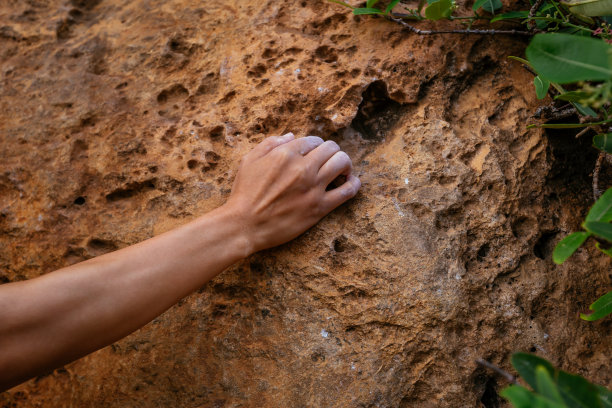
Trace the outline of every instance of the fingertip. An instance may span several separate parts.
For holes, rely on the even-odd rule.
[[[317,141],[320,144],[322,144],[324,141],[321,137],[312,135],[308,135],[307,137]]]
[[[352,174],[349,177],[350,180],[354,183],[356,192],[361,188],[362,184],[361,185],[361,180],[356,176]]]
[[[348,178],[347,182],[351,183],[352,187],[352,196],[354,197],[357,193],[361,187],[361,183],[360,179],[356,176],[352,174],[348,177]]]
[[[282,141],[287,141],[291,140],[295,138],[295,135],[291,132],[289,132],[279,137]]]

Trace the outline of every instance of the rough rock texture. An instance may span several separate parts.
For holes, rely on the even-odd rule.
[[[491,407],[506,406],[496,395],[506,382],[475,364],[482,357],[508,370],[512,351],[532,351],[604,385],[610,385],[610,320],[594,323],[581,322],[577,314],[610,286],[610,260],[587,246],[563,266],[554,266],[549,254],[562,235],[577,228],[591,202],[590,177],[596,154],[586,141],[576,142],[572,134],[545,134],[525,127],[537,105],[531,87],[531,75],[505,56],[522,54],[526,43],[513,37],[418,36],[382,19],[353,17],[343,7],[316,0],[299,1],[103,0],[7,1],[0,6],[0,283],[26,279],[137,242],[183,223],[225,202],[239,158],[265,136],[290,131],[335,139],[353,158],[364,185],[360,195],[292,243],[246,259],[133,335],[92,355],[0,395],[0,406],[39,407]]]

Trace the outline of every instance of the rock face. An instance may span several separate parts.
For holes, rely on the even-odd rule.
[[[244,260],[125,340],[0,395],[4,407],[170,407],[506,407],[496,393],[507,383],[474,363],[480,357],[511,371],[508,358],[513,351],[532,351],[604,385],[610,385],[610,321],[583,323],[577,315],[610,286],[610,259],[586,246],[562,267],[553,265],[550,254],[557,240],[577,227],[592,201],[590,178],[596,155],[587,139],[576,142],[573,134],[548,134],[525,128],[538,104],[531,88],[532,75],[505,57],[524,53],[524,40],[498,36],[417,36],[384,19],[354,17],[341,6],[316,0],[300,1],[97,0],[7,1],[0,8],[0,282],[24,280],[140,241],[183,223],[225,202],[239,158],[266,136],[292,131],[301,137],[310,133],[335,140],[351,155],[364,185],[359,195],[295,241]]]

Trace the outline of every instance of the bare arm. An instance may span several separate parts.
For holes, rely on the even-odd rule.
[[[298,236],[332,210],[356,194],[360,186],[359,180],[353,175],[350,159],[336,144],[313,137],[295,139],[290,135],[268,138],[245,156],[238,172],[231,196],[226,204],[188,224],[138,244],[26,281],[0,285],[0,392],[32,377],[76,359],[114,342],[141,327],[237,261],[257,251],[284,243]],[[325,191],[330,182],[340,175],[347,175],[347,181],[335,190]]]

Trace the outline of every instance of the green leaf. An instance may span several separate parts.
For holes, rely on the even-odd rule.
[[[612,290],[598,299],[592,304],[588,308],[593,312],[589,315],[584,314],[580,314],[580,317],[584,320],[590,321],[594,321],[604,317],[612,313]],[[608,393],[607,398],[612,398]]]
[[[535,372],[536,377],[537,389],[538,393],[550,400],[557,403],[563,404],[563,400],[555,383],[547,369],[543,366],[537,366]]]
[[[483,6],[482,7],[484,10],[490,13],[495,14],[495,11],[499,10],[503,5],[501,1],[502,0],[487,0]]]
[[[366,8],[371,8],[377,3],[378,3],[379,0],[367,0],[366,4]]]
[[[547,96],[549,87],[550,87],[550,82],[544,78],[539,75],[534,78],[534,84],[537,98],[539,99],[543,99]]]
[[[597,236],[607,240],[607,241],[612,242],[612,224],[604,222],[591,222],[584,222],[583,227],[593,234]]]
[[[585,80],[606,80],[612,78],[612,70],[608,56],[612,49],[607,43],[599,39],[581,37],[567,34],[551,33],[547,34],[536,34],[526,50],[527,58],[539,74],[554,82],[561,83],[567,83]]]
[[[391,12],[394,7],[398,4],[400,0],[392,0],[386,8],[385,10],[385,14],[387,14]]]
[[[353,9],[353,14],[358,15],[363,15],[378,14],[382,14],[384,13],[380,10],[375,8],[355,8],[357,9]]]
[[[532,392],[521,386],[511,386],[500,392],[503,397],[511,401],[515,408],[611,408],[612,393],[605,388],[591,383],[582,377],[556,369],[547,361],[536,356],[523,353],[517,353],[512,356],[512,363],[522,377],[536,392]],[[599,306],[594,303],[592,306]]]
[[[528,11],[512,11],[506,13],[500,14],[490,20],[490,23],[496,22],[496,21],[512,19],[522,19],[528,17],[529,13]]]
[[[580,114],[584,116],[588,116],[597,117],[598,115],[594,110],[589,107],[576,102],[572,103],[572,105],[577,109]]]
[[[564,404],[551,401],[526,389],[526,388],[516,385],[511,385],[500,392],[500,395],[510,401],[514,408],[568,408]]]
[[[437,0],[437,1],[430,3],[425,10],[425,14],[428,19],[436,21],[444,18],[448,18],[451,14],[453,9],[453,0]]]
[[[608,133],[604,134],[601,134],[594,136],[593,141],[593,145],[597,148],[603,151],[608,153],[612,153],[612,133]]]
[[[512,403],[514,408],[531,408],[535,406],[534,399],[535,401],[534,395],[532,392],[521,386],[515,385],[511,385],[500,392],[500,395],[505,398]]]
[[[577,14],[587,16],[607,16],[612,15],[612,0],[578,0],[574,1],[563,2],[561,3],[569,7],[569,11],[573,14]]]
[[[511,360],[513,366],[524,380],[535,390],[538,391],[535,371],[537,366],[541,366],[548,370],[551,375],[553,374],[555,370],[553,366],[546,360],[531,354],[525,353],[516,353],[512,355]]]
[[[582,377],[578,375],[571,374],[560,370],[558,370],[556,376],[556,383],[559,391],[566,405],[571,408],[582,408],[599,407],[598,388]]]
[[[557,264],[561,264],[571,256],[584,242],[590,235],[588,232],[574,232],[566,237],[557,244],[553,252],[553,261]]]
[[[596,248],[603,253],[611,257],[612,257],[612,247],[608,249],[602,248],[599,242],[596,242]]]
[[[585,92],[581,91],[570,91],[566,92],[556,96],[555,99],[557,99],[572,102],[578,102],[585,99],[589,97],[589,94]]]
[[[597,390],[598,389],[599,393],[599,397],[603,408],[612,408],[612,391],[611,391],[606,388],[602,386],[596,385]]]
[[[595,203],[589,211],[585,220],[587,222],[595,221],[600,222],[608,222],[612,221],[612,188],[610,188],[604,192],[604,193]]]
[[[493,13],[502,7],[502,3],[501,0],[476,0],[472,7],[473,11],[477,11],[481,7],[486,11]]]

